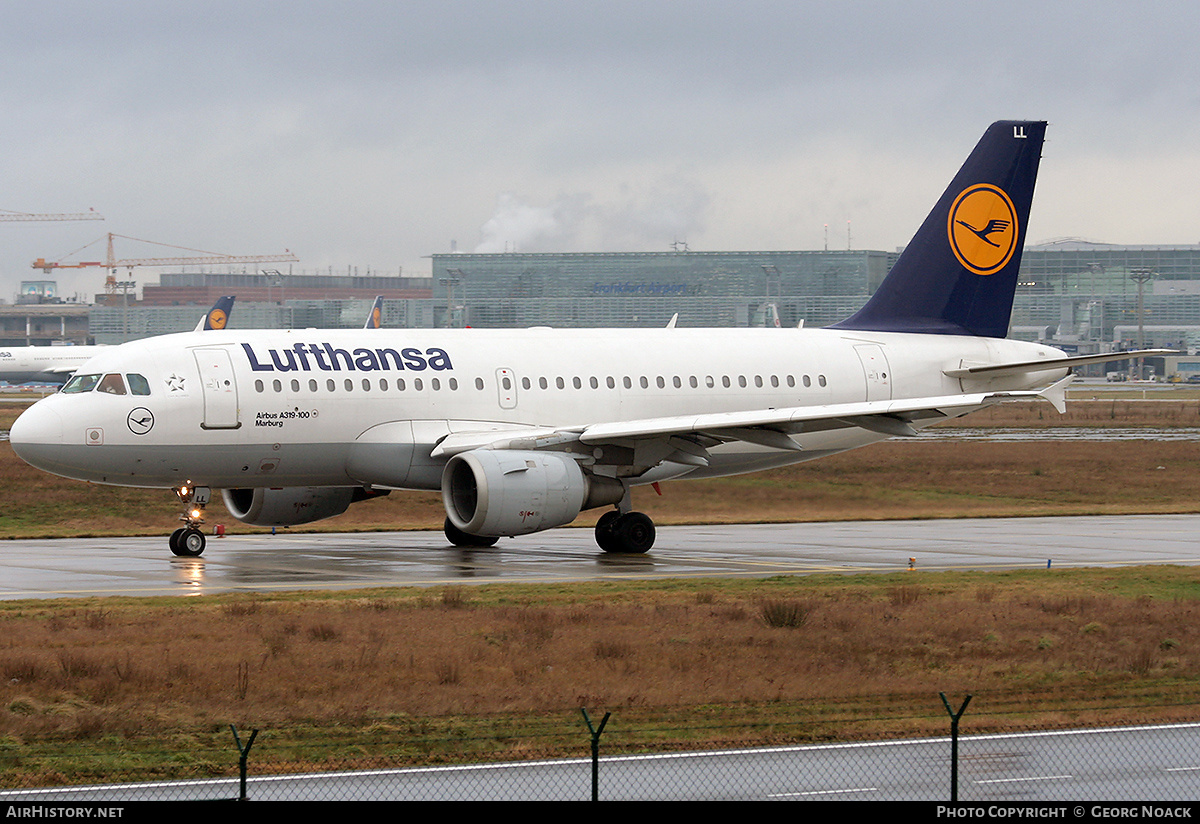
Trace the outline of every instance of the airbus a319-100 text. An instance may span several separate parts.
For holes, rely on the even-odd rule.
[[[598,545],[607,552],[646,552],[656,537],[651,519],[631,509],[631,487],[680,478],[705,478],[760,470],[829,455],[894,436],[912,436],[925,426],[1009,399],[1046,398],[1061,410],[1072,365],[1132,355],[1071,357],[1049,346],[1006,339],[1021,252],[1046,126],[1042,121],[1004,121],[991,125],[877,291],[856,315],[825,329],[493,329],[226,330],[168,335],[107,348],[85,364],[60,393],[32,405],[11,428],[10,439],[20,457],[45,471],[96,483],[174,489],[186,505],[185,523],[169,540],[176,554],[197,555],[205,548],[199,520],[214,488],[234,517],[254,525],[288,526],[338,515],[355,502],[394,490],[442,490],[447,538],[458,546],[479,546],[568,524],[586,509],[608,507],[595,528]]]

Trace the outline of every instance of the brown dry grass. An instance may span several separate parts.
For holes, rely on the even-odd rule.
[[[633,714],[689,706],[794,706],[866,695],[880,708],[896,703],[929,704],[939,692],[1036,696],[1027,711],[1077,710],[1082,694],[1124,696],[1166,686],[1174,701],[1200,698],[1200,569],[992,574],[914,573],[856,578],[824,576],[752,582],[699,582],[557,587],[518,586],[296,595],[10,604],[0,605],[0,740],[86,742],[151,739],[227,723],[271,729],[361,727],[407,718],[508,715],[565,718],[582,706]]]
[[[664,497],[639,489],[637,503],[646,513],[665,522],[744,522],[844,520],[1195,512],[1200,506],[1200,443],[1139,441],[1109,442],[1034,441],[1023,443],[893,441],[770,472],[709,481],[684,481],[663,485]]]

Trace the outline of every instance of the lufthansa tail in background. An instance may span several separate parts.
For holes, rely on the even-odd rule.
[[[172,335],[110,347],[85,364],[61,392],[34,405],[14,424],[9,438],[21,458],[49,472],[97,483],[174,489],[186,509],[168,544],[177,555],[197,555],[204,550],[203,512],[215,489],[234,518],[260,526],[287,526],[339,515],[356,502],[403,489],[440,490],[446,513],[444,534],[456,546],[479,546],[568,524],[586,509],[605,508],[594,531],[598,546],[610,553],[645,553],[656,540],[652,520],[632,508],[631,488],[666,480],[739,474],[810,460],[919,430],[1004,400],[1044,398],[1062,410],[1072,364],[1130,357],[1131,353],[1073,359],[1048,346],[1005,339],[1046,123],[1008,120],[991,125],[873,297],[855,315],[830,328],[652,329],[502,329],[216,330]]]

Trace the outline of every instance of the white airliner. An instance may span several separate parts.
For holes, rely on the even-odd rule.
[[[35,383],[64,384],[85,363],[106,347],[93,345],[70,345],[66,346],[32,346],[0,348],[0,380],[12,384]],[[225,295],[217,301],[196,327],[196,331],[224,328],[235,297]]]
[[[0,348],[0,380],[13,384],[37,383],[64,384],[79,367],[95,356],[102,347],[91,345],[62,345],[58,346],[24,346]]]
[[[49,472],[96,483],[173,489],[188,508],[169,544],[178,555],[198,555],[205,549],[200,517],[214,487],[234,518],[255,525],[295,525],[341,514],[353,502],[398,489],[441,490],[446,511],[445,534],[457,546],[478,546],[571,523],[585,508],[612,507],[596,525],[596,542],[607,552],[646,552],[656,537],[652,520],[630,508],[630,487],[683,477],[702,478],[754,471],[821,457],[896,436],[1009,399],[1045,398],[1062,410],[1071,365],[1132,357],[1133,353],[1072,358],[1048,346],[1005,339],[1046,123],[1009,120],[992,124],[872,299],[852,318],[824,329],[524,329],[220,331],[171,335],[110,347],[88,362],[60,393],[34,404],[13,426],[9,439],[22,459]]]

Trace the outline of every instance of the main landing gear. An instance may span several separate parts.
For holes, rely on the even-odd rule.
[[[642,554],[650,550],[656,537],[656,532],[652,519],[643,513],[631,511],[622,513],[618,510],[612,510],[601,516],[595,527],[595,539],[600,548],[610,554]]]
[[[185,526],[175,530],[169,538],[169,546],[174,556],[197,557],[203,553],[206,545],[205,535],[199,528],[203,523],[203,511],[211,496],[211,490],[207,487],[182,486],[173,490],[184,505],[184,511],[179,520],[184,521]]]

